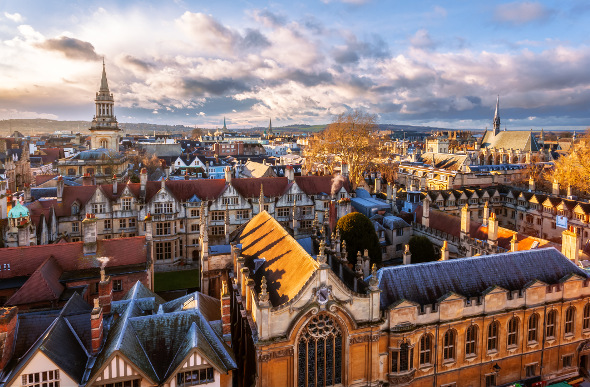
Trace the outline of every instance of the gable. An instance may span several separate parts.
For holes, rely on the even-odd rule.
[[[60,384],[62,386],[76,386],[79,384],[71,378],[66,372],[59,367],[46,355],[39,349],[36,350],[29,358],[21,369],[7,381],[6,385],[22,385],[21,380],[24,375],[34,374],[46,371],[58,371]]]
[[[148,378],[142,373],[123,355],[118,353],[112,355],[111,360],[95,375],[94,382],[101,384],[107,383],[109,380],[119,378],[130,378],[134,377],[141,378]]]

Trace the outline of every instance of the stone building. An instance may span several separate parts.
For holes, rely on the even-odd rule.
[[[360,256],[354,272],[346,263],[346,247],[334,236],[327,244],[322,237],[318,238],[317,255],[308,255],[272,217],[262,211],[241,229],[232,246],[232,280],[225,298],[230,299],[233,347],[238,359],[239,374],[236,385],[278,386],[306,386],[327,385],[358,386],[388,384],[392,386],[493,386],[516,381],[559,381],[577,375],[587,369],[590,352],[590,291],[588,274],[552,247],[419,264],[408,264],[369,271],[364,257]]]
[[[121,130],[118,126],[118,123],[114,114],[114,100],[113,95],[109,89],[104,60],[100,87],[95,99],[96,111],[92,121],[91,130],[91,149],[104,149],[119,152],[119,146],[121,138]]]

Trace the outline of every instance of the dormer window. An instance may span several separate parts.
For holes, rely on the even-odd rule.
[[[212,366],[207,368],[203,368],[190,371],[179,372],[177,375],[177,381],[176,385],[179,387],[184,387],[210,383],[214,381],[214,374]]]
[[[72,215],[75,215],[79,213],[79,205],[76,203],[74,203],[71,208],[71,211]]]

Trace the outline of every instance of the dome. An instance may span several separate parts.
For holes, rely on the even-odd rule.
[[[30,216],[29,215],[29,210],[25,207],[19,202],[17,201],[16,205],[8,212],[8,218],[13,219],[21,218]]]

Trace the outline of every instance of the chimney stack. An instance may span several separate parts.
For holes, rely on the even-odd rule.
[[[572,226],[569,226],[568,230],[562,231],[562,254],[572,261],[578,266],[579,264],[579,237]]]
[[[18,320],[18,307],[6,307],[4,308],[0,308],[0,370],[3,370],[11,359],[14,351],[16,337],[16,328]]]
[[[556,179],[554,179],[552,185],[552,195],[557,196],[559,196],[560,192],[560,188],[559,183]]]
[[[460,234],[461,240],[465,239],[465,237],[469,237],[470,231],[470,214],[469,209],[467,204],[465,204],[465,205],[461,210],[461,227]]]
[[[225,178],[226,184],[231,184],[232,175],[231,168],[228,166],[226,166],[224,172],[225,170]]]
[[[429,227],[429,219],[430,199],[428,195],[427,193],[423,201],[423,208],[422,223],[425,227]]]
[[[221,311],[222,329],[222,333],[224,341],[231,347],[231,314],[230,305],[231,301],[230,296],[228,290],[227,282],[222,280],[221,299]]]
[[[63,178],[60,174],[57,179],[57,203],[62,203],[63,198],[64,184]]]
[[[94,308],[92,309],[90,319],[91,317],[91,352],[93,355],[98,353],[102,345],[103,337],[103,311],[99,303],[99,299],[95,297],[94,302]]]
[[[31,188],[29,183],[25,183],[24,186],[24,202],[26,203],[30,203],[31,201]]]
[[[97,248],[97,221],[94,214],[87,213],[85,218],[82,222],[83,232],[83,240],[84,244],[83,249],[83,253],[86,255],[92,255],[96,254]]]
[[[403,255],[403,263],[404,265],[408,265],[411,264],[411,255],[412,255],[410,251],[408,243],[407,245],[406,243],[405,248]]]
[[[112,284],[111,277],[106,275],[105,268],[101,267],[100,273],[101,277],[99,284],[99,302],[103,312],[108,315],[111,311],[112,293]]]
[[[518,244],[517,237],[517,233],[514,233],[512,238],[511,241],[511,246],[510,250],[511,252],[515,252],[518,251]]]
[[[341,168],[341,175],[345,177],[348,177],[349,175],[349,168],[348,164],[344,163],[342,163]]]
[[[482,223],[485,228],[488,224],[489,212],[489,203],[490,202],[486,201],[484,206],[483,215],[483,219]]]
[[[113,195],[116,195],[118,190],[118,183],[116,175],[113,175],[113,182],[112,187]]]
[[[285,168],[285,174],[288,179],[289,183],[290,182],[294,181],[294,170],[292,166],[291,165],[287,165]]]
[[[532,175],[529,178],[529,191],[534,192],[536,187],[535,185],[535,181]]]
[[[146,168],[142,168],[140,174],[140,194],[141,198],[145,199],[146,195],[146,188],[148,176]]]
[[[83,176],[82,181],[82,185],[85,186],[90,186],[95,185],[94,182],[94,176],[88,173],[85,173]]]
[[[488,242],[490,246],[497,246],[498,232],[498,221],[496,218],[495,213],[492,212],[489,218],[488,225]]]

